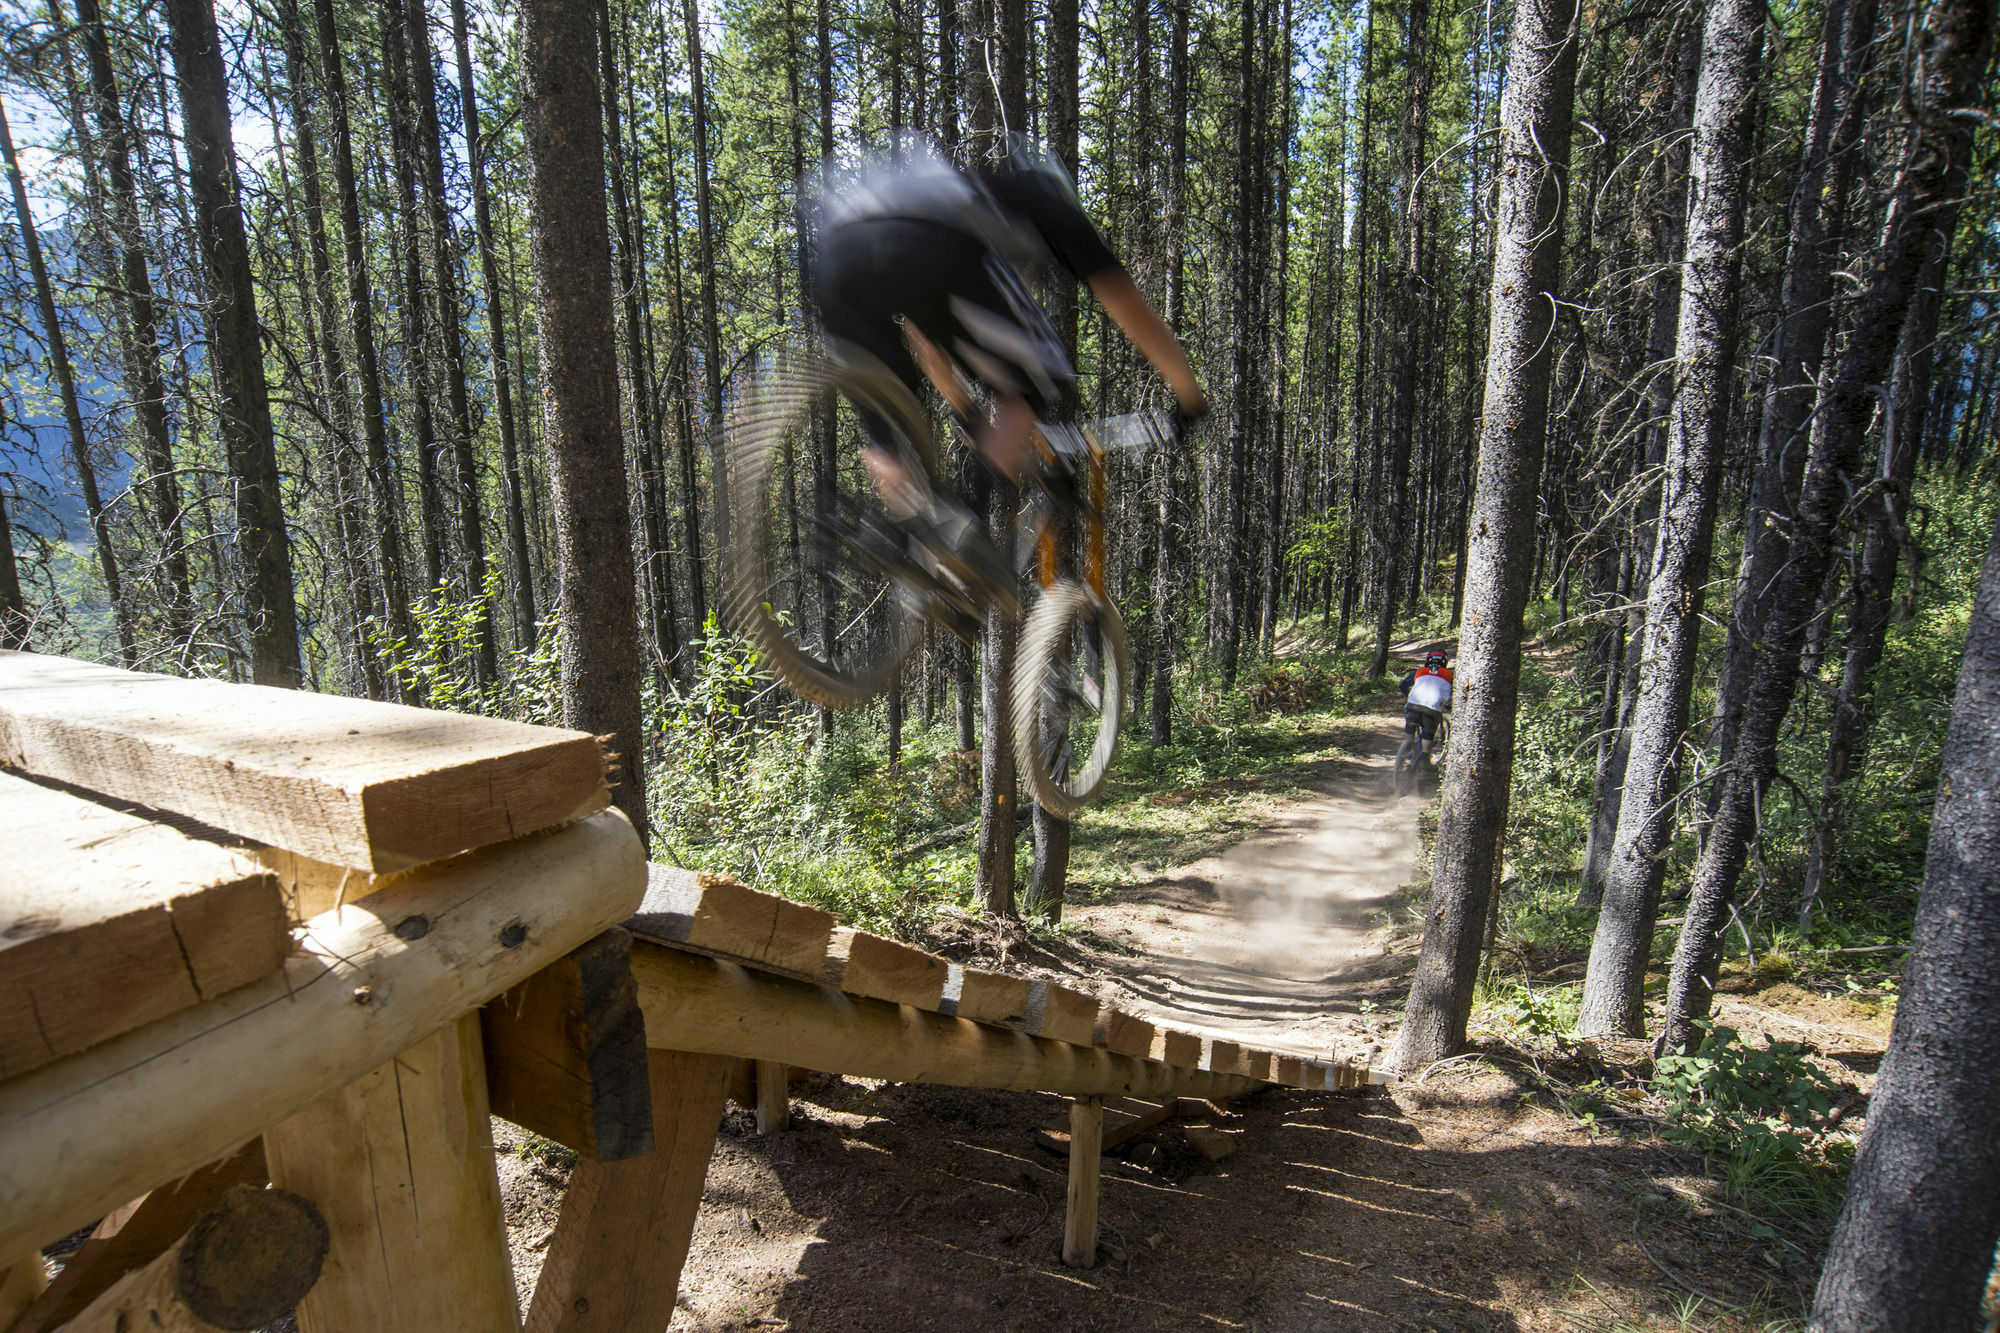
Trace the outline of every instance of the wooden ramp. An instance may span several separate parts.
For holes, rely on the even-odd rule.
[[[648,864],[624,816],[608,808],[604,760],[592,736],[298,692],[142,675],[29,654],[0,652],[0,822],[19,850],[0,918],[0,1331],[49,1329],[76,1318],[115,1322],[113,1284],[167,1255],[242,1184],[283,1186],[323,1217],[328,1244],[298,1308],[302,1330],[519,1329],[486,1117],[497,1113],[580,1153],[526,1328],[666,1328],[731,1072],[754,1066],[760,1125],[782,1123],[787,1066],[903,1081],[1045,1091],[1071,1096],[1069,1262],[1094,1261],[1097,1163],[1109,1097],[1115,1135],[1131,1105],[1236,1095],[1270,1083],[1310,1089],[1356,1088],[1370,1079],[1363,1066],[1241,1045],[1125,1012],[1060,983],[966,967],[727,880]],[[38,1247],[98,1218],[98,1230],[52,1285],[45,1282]]]

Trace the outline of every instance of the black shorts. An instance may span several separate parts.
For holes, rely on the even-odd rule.
[[[1010,266],[976,236],[936,222],[891,217],[860,220],[826,234],[812,270],[812,290],[828,337],[855,345],[885,364],[919,398],[924,377],[908,349],[899,320],[907,320],[974,380],[1024,397],[1038,416],[1048,419],[1066,409],[1074,392],[1075,372],[1056,332]]]
[[[1442,716],[1441,712],[1413,704],[1406,704],[1405,715],[1405,732],[1418,732],[1426,742],[1435,739]]]

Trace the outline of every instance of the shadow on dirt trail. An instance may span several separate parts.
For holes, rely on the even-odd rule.
[[[832,1081],[809,1092],[808,1125],[777,1139],[742,1139],[734,1152],[758,1158],[768,1186],[741,1194],[719,1189],[714,1171],[679,1328],[747,1330],[753,1320],[815,1333],[935,1330],[1393,1330],[1504,1333],[1584,1327],[1557,1314],[1583,1307],[1624,1314],[1658,1272],[1632,1240],[1631,1196],[1685,1166],[1658,1146],[1598,1139],[1519,1101],[1511,1081],[1484,1074],[1434,1106],[1427,1090],[1342,1096],[1275,1091],[1238,1104],[1244,1151],[1215,1165],[1193,1159],[1154,1172],[1106,1159],[1100,1261],[1093,1270],[1065,1269],[1060,1260],[1065,1186],[1062,1160],[1032,1147],[1022,1128],[1062,1106],[1059,1098],[904,1085],[874,1089]],[[739,1242],[791,1254],[730,1293],[714,1280]],[[1644,1240],[1654,1255],[1677,1265],[1702,1264],[1701,1239],[1649,1228]]]

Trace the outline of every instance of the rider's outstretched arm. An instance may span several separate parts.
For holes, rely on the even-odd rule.
[[[1113,269],[1089,277],[1090,287],[1107,312],[1172,387],[1182,408],[1195,415],[1206,409],[1203,391],[1177,337],[1140,291],[1126,271]]]

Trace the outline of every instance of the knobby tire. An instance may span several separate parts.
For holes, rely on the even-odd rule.
[[[906,588],[892,587],[894,627],[888,641],[864,663],[846,670],[836,666],[802,639],[804,625],[787,625],[772,613],[777,536],[771,525],[776,510],[770,495],[787,435],[814,423],[816,410],[837,411],[841,399],[880,412],[900,435],[908,460],[928,478],[936,475],[929,422],[919,405],[886,369],[866,369],[805,352],[786,353],[760,374],[732,413],[727,437],[734,532],[725,562],[726,602],[732,623],[755,643],[773,674],[802,699],[836,709],[852,708],[886,693],[920,638],[921,619]]]
[[[1078,582],[1063,580],[1046,591],[1034,605],[1019,640],[1011,700],[1017,770],[1038,806],[1063,819],[1072,819],[1102,792],[1119,739],[1129,683],[1130,659],[1123,624],[1115,606]],[[1099,630],[1104,669],[1098,733],[1083,767],[1065,777],[1056,774],[1041,741],[1044,708],[1049,701],[1048,684],[1069,668],[1070,635],[1094,620]]]

